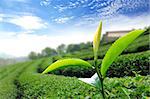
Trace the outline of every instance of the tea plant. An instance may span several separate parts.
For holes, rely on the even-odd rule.
[[[112,45],[108,50],[106,53],[106,54],[103,60],[102,59],[102,63],[99,69],[98,60],[98,52],[100,44],[101,33],[102,29],[102,22],[100,22],[100,24],[96,33],[94,37],[93,44],[94,60],[94,64],[93,68],[95,68],[97,74],[100,81],[100,95],[101,93],[104,99],[105,99],[104,87],[103,82],[106,76],[106,73],[108,69],[110,66],[114,61],[123,51],[123,50],[139,36],[143,33],[144,33],[144,30],[134,30],[130,32],[124,36],[115,41]],[[72,58],[73,59],[65,59],[59,60],[50,65],[46,70],[44,70],[42,74],[50,72],[55,70],[61,68],[69,66],[83,66],[92,67],[92,65],[85,61],[84,60]]]

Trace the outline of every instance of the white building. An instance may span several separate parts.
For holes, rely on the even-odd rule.
[[[107,33],[103,35],[103,39],[105,42],[109,42],[113,41],[122,36],[130,32],[131,31],[133,30],[123,30],[121,31],[111,31],[105,32]]]

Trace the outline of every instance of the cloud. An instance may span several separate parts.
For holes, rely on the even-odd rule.
[[[4,38],[0,39],[0,45],[1,47],[0,52],[6,53],[14,56],[26,56],[32,51],[39,52],[46,47],[50,47],[55,48],[59,45],[63,43],[67,44],[74,43],[86,42],[88,39],[88,41],[93,38],[90,35],[78,33],[81,35],[78,35],[75,33],[68,34],[66,37],[66,35],[56,36],[40,35],[30,34],[23,33],[21,33],[15,36],[16,37],[8,38]],[[86,40],[85,38],[86,36]]]
[[[81,28],[83,30],[84,30],[85,33],[93,33],[96,29],[97,25],[98,27],[99,21],[102,21],[103,23],[103,34],[107,32],[105,31],[109,31],[124,30],[140,29],[143,29],[145,27],[150,26],[150,24],[147,22],[150,22],[150,13],[149,15],[147,14],[142,14],[144,15],[130,17],[121,15],[119,15],[116,17],[115,17],[108,19],[102,19],[102,20],[99,18],[94,18],[93,16],[93,19],[90,15],[90,17],[86,16],[87,17],[82,17],[81,19],[74,23],[74,27]]]
[[[0,13],[0,22],[4,22],[13,24],[18,26],[22,28],[22,29],[29,30],[36,30],[40,29],[47,28],[48,24],[46,21],[39,17],[34,15],[31,13],[26,12],[22,12],[20,13],[10,14]]]
[[[96,17],[94,18],[98,17],[101,18],[105,18],[105,19],[114,17],[119,14],[126,15],[129,13],[134,13],[131,15],[136,15],[142,12],[141,8],[142,9],[147,8],[149,7],[148,0],[76,0],[74,1],[70,0],[72,1],[67,2],[69,1],[63,1],[63,3],[56,3],[56,5],[52,5],[54,3],[51,3],[52,8],[53,6],[58,12],[59,13],[64,13],[60,15],[62,15],[67,14],[64,12],[72,13],[76,13],[77,11],[81,12],[77,15],[79,18],[86,15],[90,15]],[[61,2],[58,0],[54,1],[57,2]],[[86,11],[90,12],[88,13],[84,12]]]
[[[116,0],[112,1],[108,1],[101,4],[96,7],[97,9],[98,7],[97,12],[100,14],[97,16],[104,17],[108,17],[115,16],[119,14],[127,13],[135,11],[139,8],[146,7],[148,6],[147,0],[142,1],[140,0],[128,0],[130,1],[122,0]],[[101,8],[104,4],[106,6],[102,8]],[[135,14],[134,12],[133,14]]]
[[[57,23],[62,24],[67,22],[72,19],[73,19],[73,15],[72,17],[62,17],[54,19],[53,21]]]
[[[105,20],[106,28],[107,26],[108,30],[126,30],[131,29],[129,30],[134,29],[143,29],[145,27],[150,26],[150,24],[148,23],[150,20],[150,13],[149,15],[147,14],[138,16],[134,17],[130,17],[124,16],[121,15],[115,18],[107,20]]]
[[[86,7],[88,2],[88,0],[78,0],[74,2],[73,1],[65,2],[63,3],[65,4],[59,4],[54,6],[54,8],[58,10],[60,12],[62,12],[66,10],[74,9],[78,7]]]
[[[0,22],[4,21],[3,20],[4,14],[0,13]]]
[[[0,16],[0,23],[3,19],[2,16],[1,18]]]
[[[20,16],[9,19],[8,22],[12,23],[13,24],[17,25],[26,30],[30,30],[39,29],[46,28],[47,27],[47,23],[40,18],[41,17],[34,16],[28,15],[30,16]]]
[[[7,37],[4,38],[4,37],[0,39],[0,47],[1,45],[0,51],[14,56],[24,56],[28,55],[30,51],[40,52],[43,49],[48,46],[49,47],[55,48],[59,45],[63,43],[69,45],[67,44],[75,43],[73,44],[83,42],[92,41],[93,37],[93,33],[95,33],[97,27],[99,22],[99,20],[96,20],[98,21],[92,24],[87,24],[86,21],[82,22],[83,24],[79,26],[73,26],[71,29],[69,26],[65,29],[61,30],[61,34],[63,35],[51,35],[51,36],[47,34],[43,35],[32,34],[32,31],[28,31],[28,34],[26,31],[15,34],[16,33],[8,33],[11,35],[9,36],[14,35],[14,36],[9,38]],[[112,19],[107,20],[103,20],[103,31],[102,29],[103,35],[106,31],[121,30],[130,30],[134,28],[136,29],[143,28],[146,26],[149,26],[150,16],[150,15],[142,15],[140,16],[131,18],[126,16],[119,16]],[[9,34],[4,32],[3,32],[3,34]],[[57,31],[53,33],[57,33]],[[79,20],[78,23],[80,22]],[[60,30],[59,31],[60,33]]]
[[[42,0],[40,3],[41,6],[46,6],[50,5],[51,1],[52,0]]]
[[[48,23],[44,20],[36,15],[29,13],[22,12],[24,13],[22,13],[14,11],[14,15],[6,14],[0,14],[0,22],[5,22],[14,24],[22,28],[21,31],[17,32],[12,32],[0,31],[0,52],[4,52],[8,54],[11,54],[15,56],[23,56],[27,55],[31,51],[39,52],[43,49],[48,46],[54,48],[55,48],[62,43],[67,44],[73,43],[77,43],[89,41],[92,41],[93,37],[93,33],[94,33],[101,19],[103,22],[103,35],[106,31],[121,30],[129,30],[134,28],[138,29],[139,28],[144,28],[144,27],[149,25],[150,19],[150,14],[142,15],[134,17],[131,16],[129,17],[122,14],[120,13],[136,11],[136,9],[141,8],[147,4],[146,1],[148,0],[107,0],[71,0],[70,2],[63,0],[65,1],[59,0],[43,0],[40,2],[41,6],[49,6],[48,10],[50,10],[47,12],[52,12],[51,17],[52,21],[57,23],[55,27],[52,22],[52,24]],[[12,1],[18,1],[22,2],[26,0],[9,0]],[[65,26],[59,26],[58,24],[65,24]],[[64,23],[70,22],[70,24],[68,25]],[[45,11],[45,9],[40,9],[41,11]],[[32,10],[32,11],[37,12],[39,11]],[[38,6],[32,6],[36,8]],[[56,9],[54,9],[50,7],[54,7]],[[56,16],[60,16],[57,19]],[[43,29],[46,28],[49,27],[48,29]],[[14,30],[11,31],[15,31],[15,28]],[[14,10],[16,9],[11,9]],[[29,12],[31,11],[26,11]]]
[[[1,34],[0,39],[7,38],[11,38],[17,34],[16,32],[12,32],[0,31],[0,36]]]

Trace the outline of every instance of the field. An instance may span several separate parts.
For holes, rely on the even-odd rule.
[[[77,77],[90,77],[96,72],[91,68],[81,68],[77,67],[72,69],[71,67],[58,70],[50,74],[40,74],[44,69],[54,61],[56,60],[56,57],[49,57],[47,58],[43,58],[31,61],[24,62],[6,66],[0,67],[0,99],[40,99],[47,99],[45,98],[54,99],[75,99],[100,99],[101,97],[97,88],[89,84],[87,84],[77,79]],[[149,47],[149,34],[141,36],[130,45],[116,60],[111,66],[107,73],[107,77],[104,82],[105,91],[107,99],[146,99],[146,97],[150,97],[150,86],[149,65],[150,63],[149,58],[150,54]],[[75,52],[71,53],[69,57],[75,57],[83,59],[93,64],[92,47],[85,50]],[[99,64],[101,64],[101,59],[105,56],[106,50],[110,47],[111,43],[106,43],[101,46],[99,54]]]

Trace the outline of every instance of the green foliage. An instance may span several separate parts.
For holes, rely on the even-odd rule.
[[[134,76],[133,71],[139,72],[139,74],[144,76],[149,75],[149,70],[150,60],[149,62],[150,51],[146,51],[144,52],[133,54],[131,54],[123,55],[117,58],[115,62],[114,60],[114,63],[112,63],[107,73],[107,76],[110,77],[119,77],[130,76]]]
[[[43,57],[48,57],[56,55],[57,53],[54,49],[47,47],[44,49],[43,49],[41,53]]]
[[[46,69],[51,63],[52,65],[53,60],[52,62],[52,58],[42,58],[42,63],[38,65],[38,71],[37,69],[38,73],[42,73],[44,69]]]
[[[77,44],[70,44],[69,46],[68,44],[67,51],[68,53],[78,51],[80,48],[81,47]]]
[[[0,77],[0,99],[15,99],[17,96],[17,91],[15,83],[15,80],[26,67],[28,64],[29,66],[29,62],[25,62],[27,63],[18,63],[16,64],[11,66],[11,65],[2,69],[1,68]]]
[[[123,99],[129,99],[129,96],[132,99],[145,99],[146,97],[150,97],[150,89],[149,91],[150,87],[149,85],[150,83],[150,76],[146,76],[146,77],[138,75],[136,77],[132,77],[118,78],[107,78],[104,80],[106,92],[107,93],[106,97],[109,99],[115,98],[116,99],[120,98]]]
[[[28,54],[29,59],[33,60],[38,58],[37,55],[37,53],[36,53],[32,51],[33,52],[30,52],[29,56]]]
[[[47,75],[33,74],[26,72],[19,77],[20,85],[21,85],[19,89],[22,90],[23,88],[22,94],[22,98],[59,98],[63,99],[70,98],[84,98],[88,97],[91,98],[95,98],[93,97],[99,98],[101,97],[98,92],[98,90],[91,86],[84,83],[80,81],[75,78],[61,76],[51,75]],[[136,79],[138,79],[138,77],[132,78],[134,77],[127,77],[125,78],[106,78],[104,82],[106,94],[106,97],[111,98],[119,98],[123,99],[127,98],[127,97],[124,92],[120,89],[120,87],[123,88],[129,91],[127,91],[132,98],[131,99],[137,98],[135,97],[141,98],[145,96],[149,96],[149,79],[150,81],[149,77],[141,77],[142,79],[137,82]]]
[[[128,54],[122,55],[116,58],[116,59],[111,65],[106,75],[108,77],[119,77],[130,76],[134,76],[133,71],[139,72],[139,74],[144,76],[149,75],[149,64],[150,64],[149,60],[150,52],[148,51],[144,51],[144,52]],[[68,67],[56,70],[56,71],[51,72],[52,74],[61,75],[69,76],[73,77],[73,76],[77,77],[88,78],[92,76],[95,72],[95,69],[87,67],[82,67],[78,66],[70,67],[72,66]],[[47,67],[52,63],[52,62],[51,58],[45,58],[40,66],[39,65],[38,72],[41,73]],[[88,60],[88,62],[94,66],[94,61],[92,60]],[[100,58],[98,61],[98,65],[100,66],[102,61]]]
[[[80,81],[76,78],[60,76],[52,75],[43,75],[35,73],[34,72],[36,71],[37,67],[41,66],[43,63],[46,59],[40,59],[42,60],[37,60],[32,63],[29,67],[24,70],[20,76],[19,75],[18,81],[20,85],[19,89],[18,87],[19,92],[21,92],[20,98],[55,98],[60,98],[64,99],[69,98],[74,98],[74,97],[78,98],[91,97],[97,94],[97,90],[93,87]],[[48,63],[44,63],[46,65],[48,65]]]
[[[106,72],[110,66],[116,58],[117,57],[121,54],[124,49],[127,48],[128,45],[134,41],[132,40],[134,40],[145,31],[143,30],[136,30],[132,31],[126,35],[120,38],[114,42],[107,52],[102,62],[101,69],[101,74],[104,78],[106,74]]]
[[[75,78],[67,77],[52,75],[47,75],[33,74],[23,73],[25,74],[21,75],[19,79],[21,87],[20,86],[20,90],[23,89],[22,96],[24,98],[57,98],[65,99],[68,98],[83,98],[88,96],[90,97],[94,96],[97,92],[95,88],[80,81]]]
[[[72,53],[80,51],[87,49],[92,46],[92,43],[91,42],[87,42],[87,43],[73,44],[69,44],[67,47],[66,52],[68,53]]]
[[[145,76],[149,75],[149,68],[150,60],[149,62],[150,51],[144,51],[146,52],[135,53],[122,55],[116,58],[116,59],[111,65],[106,75],[108,77],[120,77],[131,76],[135,76],[133,72],[133,71],[138,72],[140,73],[138,74]],[[102,62],[102,61],[100,58],[98,61],[98,65],[100,66]],[[94,65],[94,61],[92,60],[88,61],[90,64]]]
[[[66,46],[63,44],[60,45],[56,48],[58,49],[56,49],[59,56],[63,56],[66,52]]]
[[[95,73],[95,69],[94,69],[90,67],[85,67],[81,66],[83,67],[79,66],[73,66],[75,67],[71,66],[69,67],[68,67],[56,70],[50,73],[50,74],[61,75],[73,77],[84,78],[88,78],[92,77]]]
[[[45,68],[50,64],[52,64],[48,62],[52,62],[50,58],[42,58],[44,59],[40,59],[29,62],[19,63],[14,65],[10,65],[5,67],[0,67],[0,99],[23,99],[44,98],[59,98],[63,99],[70,98],[88,98],[101,99],[101,97],[99,94],[98,90],[92,86],[87,84],[80,81],[76,78],[60,76],[52,75],[53,74],[46,75],[42,75],[37,73],[37,69],[40,67]],[[123,99],[128,97],[126,95],[122,89],[123,88],[131,98],[132,99],[138,98],[141,99],[146,96],[150,98],[149,91],[150,77],[148,76],[142,77],[144,76],[139,76],[135,77],[115,78],[106,78],[104,81],[104,85],[106,98],[110,99],[113,98],[119,98]],[[128,58],[132,58],[140,57],[140,56],[133,54]],[[119,59],[123,59],[123,57],[127,57],[131,55],[124,56],[126,55],[122,55]],[[144,54],[140,54],[141,56],[146,55],[150,52],[148,52]],[[145,61],[144,59],[143,62]]]
[[[33,51],[29,53],[29,56],[28,54],[29,59],[33,60],[38,59],[45,57],[51,57],[57,55],[57,52],[55,51],[56,50],[49,47],[47,47],[45,48],[40,52],[42,53],[38,53],[34,52]]]

